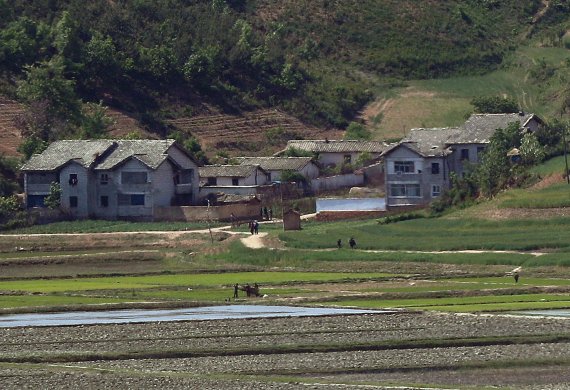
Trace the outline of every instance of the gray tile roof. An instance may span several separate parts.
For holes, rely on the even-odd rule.
[[[40,154],[34,155],[22,166],[21,170],[26,171],[52,171],[56,170],[70,161],[75,161],[88,169],[95,162],[96,158],[102,155],[111,148],[115,143],[111,140],[63,140],[54,142],[48,146],[46,150]]]
[[[508,114],[472,114],[466,122],[461,127],[462,130],[448,140],[448,144],[467,143],[489,143],[490,139],[497,129],[506,129],[510,123],[517,122],[521,128],[525,127],[530,120],[535,118],[539,121],[542,121],[531,113],[527,114],[523,113],[510,113]]]
[[[70,161],[75,161],[87,168],[102,170],[111,169],[130,158],[136,158],[151,168],[156,169],[168,156],[168,149],[174,144],[175,140],[170,139],[166,140],[65,140],[53,142],[43,153],[34,156],[20,169],[24,171],[51,171],[56,170]]]
[[[168,149],[176,142],[170,138],[165,140],[117,140],[117,146],[108,157],[107,157],[95,168],[102,170],[112,169],[130,158],[136,158],[149,167],[155,170],[168,156]]]
[[[406,143],[408,147],[425,157],[434,156],[440,156],[443,154],[448,152],[447,147],[448,140],[456,135],[461,129],[452,126],[451,128],[421,128],[411,129],[408,135],[402,141],[402,143]]]
[[[350,140],[290,140],[287,144],[288,148],[294,147],[295,148],[316,153],[326,152],[335,153],[366,152],[373,153],[381,153],[388,148],[384,142],[378,141]]]
[[[207,165],[199,168],[199,177],[247,177],[253,174],[256,169],[262,169],[256,165]]]
[[[312,157],[240,157],[236,159],[242,165],[259,165],[262,169],[267,170],[300,170],[312,161]]]

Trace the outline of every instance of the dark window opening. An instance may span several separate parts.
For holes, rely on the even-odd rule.
[[[461,149],[460,154],[461,152],[461,160],[469,160],[469,149]]]
[[[147,172],[122,172],[121,180],[122,184],[146,184],[148,181],[148,177]]]
[[[76,196],[70,196],[69,199],[70,208],[77,208],[78,206],[78,197]]]
[[[217,184],[217,178],[215,177],[208,177],[207,180],[207,185],[212,186],[216,186]]]
[[[232,185],[234,186],[238,186],[239,184],[239,179],[237,178],[232,178]]]
[[[108,196],[101,196],[100,200],[101,206],[102,207],[108,207],[109,205],[109,200]]]
[[[100,177],[100,184],[103,185],[107,185],[109,181],[109,177],[107,173],[102,173]]]
[[[69,185],[74,186],[78,184],[78,179],[77,174],[74,173],[69,175]]]
[[[440,167],[439,163],[432,163],[431,166],[431,173],[435,175],[439,174],[440,172]]]

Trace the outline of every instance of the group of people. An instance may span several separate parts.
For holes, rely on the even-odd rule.
[[[259,287],[257,283],[254,283],[253,287],[249,285],[251,284],[245,284],[247,285],[241,287],[236,283],[234,286],[234,293],[233,298],[236,299],[239,297],[239,290],[245,291],[248,298],[249,297],[258,297],[260,296]]]
[[[351,249],[354,249],[356,246],[356,242],[354,238],[352,236],[349,240],[349,244]],[[339,239],[337,241],[337,248],[342,248],[342,241],[343,240]]]
[[[248,225],[250,232],[253,236],[253,234],[258,234],[259,230],[259,222],[256,220],[251,220]]]
[[[272,208],[270,208],[264,207],[260,209],[260,214],[263,220],[272,220]]]

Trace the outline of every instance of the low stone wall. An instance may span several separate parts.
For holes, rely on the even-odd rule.
[[[215,206],[210,206],[209,211],[207,206],[186,206],[158,207],[154,209],[154,221],[205,221],[209,219],[216,221],[230,221],[232,212],[237,220],[260,219],[260,205],[236,204],[231,205]]]

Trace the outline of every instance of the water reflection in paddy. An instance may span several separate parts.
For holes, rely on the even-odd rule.
[[[84,312],[71,312],[24,314],[0,315],[0,327],[54,326],[127,323],[142,322],[175,321],[204,320],[235,319],[253,318],[314,316],[333,315],[368,314],[388,313],[393,311],[364,310],[354,309],[275,306],[247,305],[228,305],[192,308],[151,310],[147,309]]]

